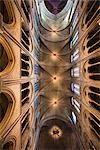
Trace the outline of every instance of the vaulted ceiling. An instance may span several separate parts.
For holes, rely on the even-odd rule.
[[[37,7],[38,13],[40,17],[41,26],[42,24],[44,28],[50,31],[58,31],[62,30],[67,27],[70,21],[70,16],[72,9],[73,4],[73,0],[67,0],[63,1],[57,0],[58,1],[49,0],[43,1],[45,0],[36,0]],[[56,12],[55,10],[55,6],[57,10]],[[51,5],[52,7],[52,8],[50,7]]]
[[[81,150],[80,145],[80,143],[76,140],[76,136],[73,128],[71,127],[69,122],[67,123],[64,122],[64,121],[57,119],[52,119],[50,120],[45,122],[45,123],[42,127],[40,133],[37,149],[38,150],[58,150],[56,149],[61,150]]]
[[[72,8],[73,4],[74,5],[72,0],[62,1],[56,1],[48,0],[45,1],[41,0],[43,1],[38,1],[38,7],[40,22],[40,29],[39,27],[40,35],[40,65],[41,63],[40,72],[40,97],[39,95],[40,103],[40,108],[41,112],[42,120],[44,120],[48,118],[48,120],[41,128],[38,144],[37,150],[41,147],[41,149],[45,150],[49,150],[49,148],[48,148],[51,144],[51,150],[55,150],[59,148],[58,147],[62,150],[61,148],[63,141],[64,143],[63,147],[64,146],[63,150],[68,148],[72,144],[70,140],[75,140],[75,135],[74,130],[73,132],[70,126],[60,120],[62,117],[65,121],[67,117],[68,123],[69,124],[71,125],[71,123],[69,120],[70,112],[71,114],[70,107],[70,94],[71,96],[70,87],[70,82],[71,84],[70,76],[70,72],[69,70],[71,66],[70,62],[70,58],[69,37],[69,30],[70,16]],[[53,128],[53,126],[55,126],[59,127],[62,131],[64,133],[62,137],[61,141],[54,141],[53,137],[49,135],[49,137],[48,134],[49,130]],[[58,116],[59,116],[59,120],[55,119],[51,120],[52,116]],[[47,136],[48,137],[46,141],[41,142],[43,138],[45,140]],[[65,138],[70,135],[70,139]],[[56,11],[55,7],[57,7]],[[75,142],[74,145],[72,146],[75,146]],[[76,142],[77,144],[77,139]]]
[[[44,115],[54,115],[58,114],[64,116],[69,115],[68,113],[69,109],[68,107],[70,104],[70,100],[69,102],[70,96],[70,76],[69,69],[71,65],[70,64],[70,57],[69,38],[69,31],[68,22],[70,22],[69,17],[67,18],[67,22],[65,21],[62,23],[67,25],[66,26],[63,30],[57,30],[60,29],[60,22],[59,22],[61,18],[65,19],[67,14],[71,13],[72,5],[72,1],[67,0],[64,4],[65,4],[61,11],[56,14],[53,14],[53,18],[52,15],[49,9],[46,8],[46,3],[48,3],[52,5],[53,6],[59,7],[60,3],[63,6],[62,1],[55,1],[49,0],[47,1],[38,1],[38,8],[40,16],[39,16],[41,24],[39,29],[40,33],[40,62],[41,66],[40,73],[40,85],[41,93],[40,91],[41,106],[41,108],[43,104],[42,112],[43,110]],[[54,25],[54,21],[58,27],[56,28],[49,30],[49,24],[50,24]],[[42,15],[43,15],[46,14],[45,19],[45,20],[43,20]],[[47,20],[45,26],[44,24],[47,19],[52,19],[47,22]],[[44,6],[45,12],[44,12],[42,8],[43,8]],[[47,109],[47,113],[44,113],[46,110]],[[60,17],[57,19],[58,15]],[[66,10],[64,9],[66,6]]]

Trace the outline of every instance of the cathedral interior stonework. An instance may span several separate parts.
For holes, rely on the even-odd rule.
[[[100,150],[100,47],[100,13],[100,0],[0,0],[0,150]]]

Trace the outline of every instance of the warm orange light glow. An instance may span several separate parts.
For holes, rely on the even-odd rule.
[[[60,79],[60,77],[55,75],[54,75],[52,79],[54,83],[59,83]]]
[[[56,60],[57,58],[57,53],[54,52],[51,56],[53,60]]]
[[[53,105],[54,107],[57,106],[58,106],[58,105],[57,101],[54,101]]]
[[[53,55],[56,56],[55,52]]]
[[[57,139],[61,137],[62,135],[62,131],[59,127],[55,125],[56,126],[54,126],[50,129],[49,133],[52,137],[53,138]]]
[[[58,103],[59,105],[58,100],[57,98],[53,98],[51,101],[51,106],[56,107],[58,107]]]
[[[56,80],[58,78],[55,77],[52,79]]]
[[[54,104],[56,105],[57,103],[55,100]]]

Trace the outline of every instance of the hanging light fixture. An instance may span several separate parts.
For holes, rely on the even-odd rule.
[[[59,127],[55,125],[56,126],[54,126],[50,129],[49,134],[53,137],[51,138],[57,139],[61,137],[62,135],[62,131]]]

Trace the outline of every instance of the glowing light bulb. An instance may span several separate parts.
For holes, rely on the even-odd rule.
[[[54,126],[50,129],[49,134],[53,137],[51,138],[57,139],[61,137],[63,133],[61,129],[57,126],[56,125]]]

